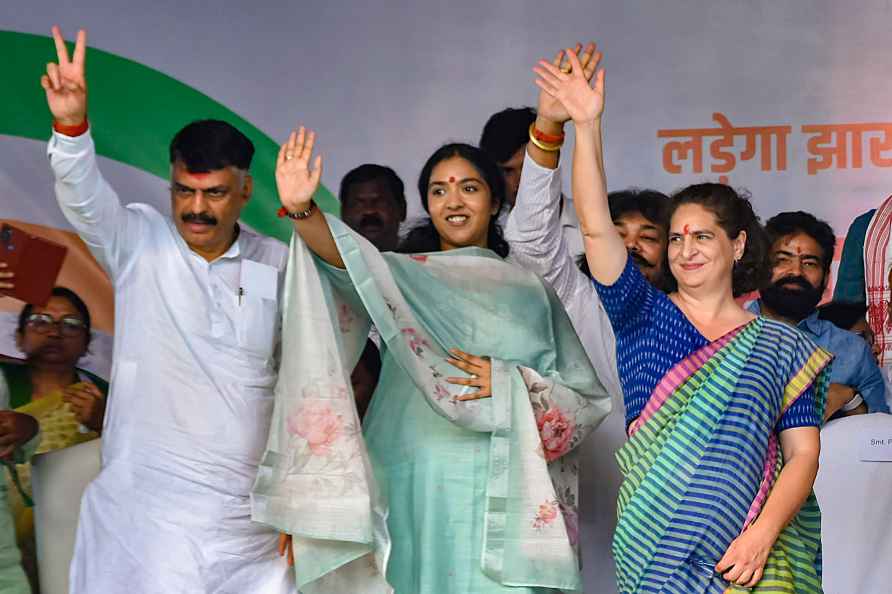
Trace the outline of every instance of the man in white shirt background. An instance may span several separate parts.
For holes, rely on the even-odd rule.
[[[59,62],[49,64],[41,80],[55,124],[48,152],[62,211],[112,279],[115,290],[114,366],[103,435],[101,472],[84,493],[71,572],[71,592],[142,592],[275,593],[294,592],[293,578],[285,560],[277,555],[277,532],[251,522],[249,495],[268,434],[276,375],[282,284],[288,248],[279,241],[251,233],[236,222],[253,189],[249,169],[254,147],[244,135],[227,123],[210,120],[190,123],[175,136],[170,147],[172,221],[147,204],[123,204],[99,172],[87,117],[86,34],[81,30],[71,59],[57,27],[53,29]]]

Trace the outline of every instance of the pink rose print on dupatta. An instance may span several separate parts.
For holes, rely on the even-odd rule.
[[[559,516],[559,505],[557,501],[553,500],[542,502],[539,507],[536,515],[532,523],[533,528],[540,531],[553,522]]]
[[[414,255],[410,255],[410,258],[421,263],[426,263],[428,258],[429,257],[425,255],[413,254]]]
[[[434,395],[436,400],[439,401],[450,397],[451,396],[449,392],[443,385],[438,382],[434,384]]]
[[[409,347],[416,356],[421,357],[423,354],[425,348],[430,348],[429,343],[424,338],[420,336],[417,330],[413,328],[403,328],[401,332],[407,341]]]
[[[341,434],[343,423],[341,416],[335,413],[328,403],[313,400],[304,403],[286,419],[287,431],[306,440],[313,455],[323,456],[328,454],[330,448]]]
[[[575,427],[559,408],[553,407],[545,411],[536,410],[536,420],[541,439],[546,461],[550,462],[564,455],[569,449]]]

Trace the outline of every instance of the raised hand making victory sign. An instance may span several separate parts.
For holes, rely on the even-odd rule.
[[[66,217],[108,275],[115,292],[114,407],[107,408],[103,426],[99,405],[104,403],[91,388],[66,390],[62,398],[83,424],[104,427],[102,470],[83,493],[68,586],[72,594],[120,591],[125,583],[131,594],[155,592],[229,592],[291,594],[295,591],[293,571],[276,555],[277,533],[251,521],[250,492],[270,426],[272,390],[276,382],[281,310],[279,297],[287,260],[287,246],[238,223],[252,192],[251,164],[256,150],[250,138],[225,120],[203,119],[189,122],[175,133],[168,146],[157,144],[141,147],[148,154],[169,156],[170,215],[163,214],[145,200],[131,195],[125,205],[99,170],[93,127],[87,118],[86,33],[79,30],[74,48],[67,47],[58,26],[52,28],[57,60],[48,64],[40,79],[53,120],[48,152],[56,197]],[[105,128],[105,139],[125,144],[133,140]],[[166,116],[149,106],[154,122]]]
[[[72,58],[69,58],[68,50],[58,26],[53,26],[52,31],[57,53],[58,63],[47,63],[46,72],[41,78],[41,85],[45,91],[49,108],[55,120],[64,126],[78,126],[85,121],[87,110],[87,87],[85,73],[85,67],[87,35],[85,30],[79,30]]]

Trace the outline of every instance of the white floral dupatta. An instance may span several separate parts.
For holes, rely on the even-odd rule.
[[[385,344],[435,412],[459,426],[491,435],[482,571],[501,584],[582,590],[576,547],[577,446],[610,410],[610,399],[595,374],[557,299],[532,275],[513,267],[486,250],[462,250],[425,256],[381,255],[372,245],[331,216],[328,222],[362,304],[340,302],[302,240],[293,237],[286,283],[282,360],[268,445],[252,495],[253,518],[293,535],[298,588],[305,594],[385,594],[393,591],[385,579],[390,543],[386,522],[388,510],[375,482],[352,394],[350,376],[369,331],[369,312]],[[541,312],[551,316],[557,354],[552,368],[540,373],[515,362],[493,359],[493,398],[468,402],[456,401],[462,387],[446,383],[444,377],[460,374],[445,362],[448,353],[410,308],[400,289],[401,283],[423,282],[417,265],[448,285],[452,278],[491,287],[495,279],[546,295]]]

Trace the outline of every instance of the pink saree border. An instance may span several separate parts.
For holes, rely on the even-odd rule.
[[[755,319],[730,331],[721,337],[695,351],[674,365],[663,377],[658,383],[640,415],[630,423],[627,433],[630,438],[649,420],[659,411],[677,389],[704,365],[713,356],[734,339],[744,328],[756,321]]]

